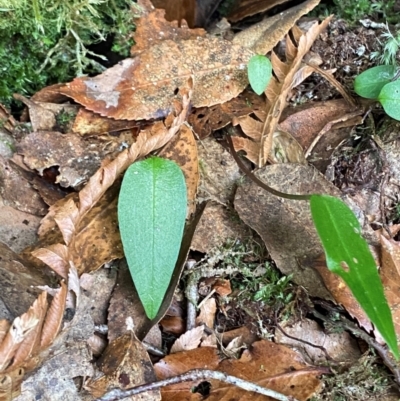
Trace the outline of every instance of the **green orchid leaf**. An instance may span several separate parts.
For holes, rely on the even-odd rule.
[[[132,164],[125,173],[121,187],[118,203],[118,219],[123,248],[134,284],[149,319],[153,319],[157,314],[170,283],[171,279],[179,253],[186,216],[187,203],[186,186],[184,176],[178,165],[171,161],[156,157],[152,157],[145,160]]]
[[[387,114],[394,119],[400,120],[400,80],[388,83],[384,86],[379,94],[378,99]]]
[[[256,94],[261,95],[265,90],[272,76],[272,65],[270,61],[267,57],[260,55],[252,56],[248,64],[248,76],[250,84],[252,88]]]
[[[356,77],[354,84],[354,89],[357,94],[362,97],[370,99],[377,99],[383,87],[387,84],[393,79],[396,74],[397,70],[396,66],[390,65],[383,65],[368,69]]]
[[[310,201],[312,217],[325,251],[328,269],[343,279],[360,305],[387,343],[394,356],[399,359],[399,352],[391,312],[385,297],[383,288],[375,262],[367,243],[361,234],[361,227],[353,212],[340,199],[325,195],[312,195]]]

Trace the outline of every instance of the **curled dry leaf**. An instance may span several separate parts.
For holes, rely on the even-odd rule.
[[[287,97],[289,92],[293,86],[293,82],[295,75],[300,67],[303,58],[310,49],[315,40],[318,36],[328,25],[332,17],[328,17],[320,24],[316,23],[303,35],[300,37],[297,47],[288,34],[286,38],[286,63],[282,62],[274,52],[271,53],[271,60],[276,77],[273,76],[265,92],[268,100],[267,113],[262,132],[261,141],[259,163],[260,166],[264,165],[270,152],[272,146],[273,136],[280,118],[281,114],[287,103]]]
[[[42,323],[43,308],[47,308],[46,301],[47,293],[43,292],[33,304],[26,313],[21,316],[16,318],[13,322],[5,337],[0,345],[0,372],[6,372],[14,369],[10,369],[11,366],[15,367],[13,360],[21,345],[28,337],[30,333],[36,329],[36,327]],[[21,361],[19,361],[20,365]]]
[[[173,354],[179,352],[186,351],[198,348],[201,340],[204,333],[204,326],[199,326],[192,329],[181,335],[174,343],[171,349],[170,353]]]
[[[277,126],[282,112],[287,104],[287,97],[289,92],[293,86],[294,78],[300,67],[303,58],[309,50],[312,44],[316,38],[329,22],[331,18],[327,18],[320,24],[314,24],[306,34],[300,36],[297,48],[288,34],[286,38],[286,62],[282,62],[274,52],[271,53],[271,60],[275,76],[273,76],[265,92],[267,97],[266,115],[261,123],[249,117],[244,117],[238,120],[246,134],[252,138],[255,143],[249,140],[235,139],[237,150],[242,149],[248,151],[249,159],[261,166],[265,164],[272,148],[274,134],[277,130]],[[259,148],[257,163],[254,159],[257,147]],[[293,33],[299,33],[297,29]]]

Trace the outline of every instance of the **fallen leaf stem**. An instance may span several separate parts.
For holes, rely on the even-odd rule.
[[[306,194],[302,195],[284,193],[277,190],[269,186],[257,177],[253,173],[249,171],[240,158],[234,148],[233,143],[229,135],[227,135],[227,141],[232,155],[234,159],[238,165],[240,169],[245,175],[259,186],[268,192],[276,196],[287,199],[296,200],[310,200],[311,196]]]
[[[234,385],[244,390],[253,392],[267,396],[280,401],[297,401],[294,397],[285,395],[270,389],[258,385],[253,383],[222,372],[202,369],[194,369],[180,375],[175,376],[159,381],[138,386],[127,390],[115,389],[110,391],[95,401],[116,401],[148,391],[155,390],[165,386],[189,381],[208,380],[217,380],[229,384]]]

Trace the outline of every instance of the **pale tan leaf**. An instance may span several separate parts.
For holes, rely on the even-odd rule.
[[[50,346],[54,340],[54,339],[60,330],[63,317],[64,313],[67,294],[67,288],[66,284],[62,281],[61,285],[53,299],[48,310],[41,334],[40,345],[43,348]]]
[[[0,346],[4,339],[11,325],[11,324],[8,320],[4,319],[0,320]]]
[[[241,116],[243,117],[235,118],[232,125],[236,125],[239,124],[243,132],[249,137],[258,143],[261,139],[261,134],[263,127],[263,122],[258,121],[253,118],[249,116]]]
[[[20,345],[17,351],[14,356],[12,364],[6,370],[15,369],[21,366],[24,366],[26,361],[28,361],[31,357],[39,352],[40,340],[43,323],[47,310],[48,305],[47,302],[47,293],[43,292],[37,299],[37,303],[35,309],[35,314],[38,321],[33,330],[28,333],[24,340]]]
[[[294,60],[297,54],[297,48],[295,44],[293,42],[290,36],[291,35],[287,35],[286,40],[286,51],[285,51],[287,62],[290,63]],[[279,76],[278,79],[280,79]]]
[[[202,324],[204,324],[208,327],[212,329],[214,326],[215,317],[217,308],[215,298],[212,298],[212,297],[201,303],[199,316],[196,319],[196,325],[199,326]]]
[[[246,158],[250,160],[253,164],[258,164],[259,156],[259,148],[260,150],[259,144],[249,139],[240,137],[232,137],[232,141],[236,152],[242,150],[246,152]]]
[[[308,66],[309,65],[304,65],[297,71],[293,78],[292,83],[292,88],[294,88],[300,84],[309,76],[315,71],[314,67]]]
[[[47,248],[40,248],[33,251],[32,255],[45,263],[53,270],[64,279],[68,278],[69,263],[68,262],[68,249],[66,245],[60,244],[49,245]]]
[[[25,373],[23,368],[18,368],[12,371],[11,371],[6,374],[0,374],[0,401],[11,401],[20,395],[21,392],[20,389]]]
[[[68,246],[70,242],[74,232],[76,231],[76,224],[78,220],[79,212],[77,207],[73,199],[69,199],[64,205],[62,210],[57,213],[54,218],[63,236],[64,242]]]
[[[274,73],[278,79],[280,81],[284,80],[285,77],[288,73],[290,69],[290,65],[280,60],[280,59],[273,50],[271,53],[271,62],[273,66],[273,69]],[[289,37],[288,35],[287,38]]]
[[[179,352],[186,351],[194,349],[198,347],[202,338],[204,331],[204,326],[199,326],[188,331],[179,337],[174,343],[171,349],[170,353],[173,354]]]
[[[47,296],[47,292],[43,292],[33,304],[27,312],[14,320],[8,332],[0,346],[0,372],[6,370],[10,364],[22,342],[26,339],[30,332],[36,328],[40,321],[41,302],[41,298]]]

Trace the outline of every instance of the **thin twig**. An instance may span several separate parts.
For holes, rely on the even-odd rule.
[[[297,401],[294,397],[284,395],[273,390],[257,385],[253,383],[222,372],[209,370],[196,369],[187,372],[183,374],[155,382],[135,387],[128,390],[115,389],[110,391],[96,401],[117,401],[122,399],[128,397],[148,391],[158,389],[165,386],[189,381],[208,380],[218,380],[228,384],[234,385],[244,390],[253,392],[267,396],[280,401]]]
[[[246,167],[243,163],[240,158],[237,154],[234,148],[233,143],[229,135],[227,135],[226,137],[232,155],[234,159],[243,173],[259,186],[268,192],[276,196],[283,198],[294,200],[310,200],[311,195],[306,195],[289,194],[281,192],[272,188],[266,184],[262,181],[246,168]]]

